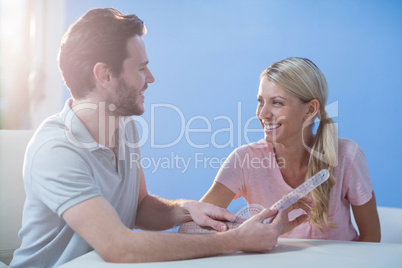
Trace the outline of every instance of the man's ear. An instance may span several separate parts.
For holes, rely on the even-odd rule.
[[[305,115],[305,120],[312,120],[317,114],[320,108],[320,104],[318,100],[316,99],[311,99],[307,104],[307,113]]]
[[[93,68],[93,72],[96,82],[100,84],[104,87],[107,88],[112,79],[112,75],[109,68],[107,64],[100,62],[99,62],[95,64]]]

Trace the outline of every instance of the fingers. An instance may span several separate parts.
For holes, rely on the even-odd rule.
[[[315,205],[312,200],[308,197],[304,197],[289,207],[285,210],[278,214],[274,220],[273,219],[273,224],[277,227],[280,234],[283,234],[288,232],[292,230],[299,225],[305,222],[312,214],[311,207],[315,207]],[[303,214],[291,221],[289,221],[289,218],[288,213],[296,209],[300,209],[304,210],[307,214]]]
[[[298,201],[301,201],[303,202],[310,207],[314,207],[316,206],[311,198],[307,196],[305,196]]]
[[[308,215],[304,214],[291,221],[290,221],[287,228],[282,231],[282,235],[283,234],[292,230],[299,225],[303,223],[309,219]]]
[[[225,220],[227,221],[231,221],[235,218],[235,214],[234,214],[230,212],[226,209],[220,208],[220,217],[217,217],[217,219]]]
[[[227,210],[227,209],[222,208],[209,204],[204,203],[203,205],[206,205],[204,210],[206,215],[212,217],[213,219],[217,219],[222,220],[231,221],[234,219],[235,215]]]
[[[302,199],[300,200],[289,207],[283,212],[288,213],[293,210],[298,209],[303,209],[307,214],[311,216],[312,214],[311,209],[309,205],[312,204],[314,206],[315,206],[311,199],[310,200],[312,201],[307,203],[309,204],[308,206],[305,202],[305,199]]]
[[[211,217],[213,219],[219,220],[232,221],[235,217],[235,215],[226,209],[213,206],[212,205],[211,210],[205,212],[207,216]]]
[[[220,221],[214,220],[208,217],[205,217],[204,221],[199,225],[203,226],[207,226],[212,228],[217,231],[226,231],[228,228],[226,224]]]
[[[278,211],[275,209],[265,209],[259,213],[251,218],[253,222],[254,221],[261,222],[261,223],[266,219],[272,217],[276,215]]]
[[[225,231],[228,229],[227,225],[223,222],[220,221],[231,221],[234,219],[235,215],[227,210],[223,208],[216,207],[216,206],[204,203],[202,203],[202,209],[198,211],[200,212],[196,218],[194,214],[193,216],[193,220],[197,222],[198,225],[210,227],[218,231]]]
[[[226,231],[228,228],[226,224],[218,220],[222,220],[231,221],[235,216],[235,215],[225,209],[221,208],[215,207],[213,212],[209,215],[207,214],[204,221],[206,226],[208,226],[218,231]]]

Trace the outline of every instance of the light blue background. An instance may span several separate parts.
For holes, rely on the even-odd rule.
[[[205,157],[221,159],[228,156],[233,149],[250,141],[256,141],[263,137],[262,132],[251,133],[245,138],[243,131],[247,120],[255,115],[257,93],[260,73],[273,62],[292,56],[307,57],[314,61],[326,76],[329,86],[329,102],[334,108],[332,114],[339,127],[339,136],[351,139],[358,143],[365,153],[379,206],[402,207],[402,177],[400,169],[402,142],[401,111],[398,106],[402,99],[402,1],[378,0],[304,1],[296,0],[234,1],[190,0],[156,1],[66,0],[66,27],[92,7],[113,7],[124,13],[134,13],[144,20],[148,30],[145,40],[150,61],[149,66],[156,79],[145,93],[146,110],[139,125],[141,136],[148,141],[141,148],[143,158],[165,161],[168,157],[171,165],[171,154],[190,160],[190,168],[184,171],[182,166],[157,168],[146,160],[145,174],[149,192],[167,198],[183,198],[200,199],[209,188],[218,170],[219,164],[208,161],[206,168],[195,160],[197,153],[199,159]],[[197,116],[204,116],[212,124],[209,133],[190,133],[188,138],[184,135],[176,145],[163,149],[151,148],[151,134],[146,134],[145,122],[151,132],[151,123],[154,117],[154,140],[156,144],[167,144],[176,140],[184,129],[180,121],[181,113],[190,129],[201,128],[206,129],[208,124]],[[217,116],[226,116],[233,121],[233,145],[218,149],[211,141],[213,133],[230,126],[228,121],[223,119],[213,120]],[[222,146],[232,139],[227,130],[216,134],[214,141]],[[168,107],[154,108],[153,114],[151,105],[164,103],[174,106],[180,113]],[[244,201],[238,201],[229,208],[235,210],[242,206]],[[254,119],[248,128],[259,129],[259,123]],[[190,143],[210,145],[202,149],[192,147]]]

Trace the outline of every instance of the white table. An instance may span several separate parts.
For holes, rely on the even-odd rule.
[[[234,254],[205,258],[180,261],[152,263],[128,264],[105,263],[94,250],[61,266],[63,268],[83,268],[91,267],[108,268],[112,267],[121,268],[133,267],[142,268],[167,268],[171,267],[178,268],[198,267],[202,268],[223,267],[251,267],[255,268],[260,267],[290,267],[294,268],[305,267],[312,268],[333,267],[340,268],[351,267],[355,268],[360,267],[366,268],[371,267],[398,268],[402,268],[402,244],[353,242],[345,241],[315,240],[298,239],[279,239],[278,245],[274,249],[267,253],[263,254],[247,254],[239,252]]]

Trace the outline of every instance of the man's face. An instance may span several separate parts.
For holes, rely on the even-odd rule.
[[[117,79],[117,83],[114,92],[111,92],[108,100],[109,104],[114,104],[116,108],[113,113],[118,116],[122,116],[141,115],[144,111],[144,93],[148,86],[148,83],[154,82],[154,78],[147,65],[148,63],[148,59],[145,48],[145,45],[142,37],[136,35],[127,41],[127,46],[128,56],[123,63],[123,70]]]

